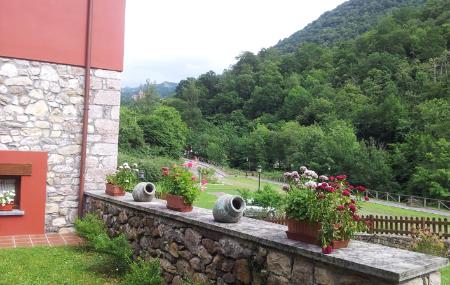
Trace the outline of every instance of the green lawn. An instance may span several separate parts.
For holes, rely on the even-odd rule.
[[[450,285],[450,266],[447,266],[447,267],[441,270],[441,285]]]
[[[218,196],[213,193],[223,192],[229,194],[237,194],[237,189],[247,189],[256,191],[258,187],[258,181],[254,179],[248,178],[241,176],[228,176],[223,180],[223,184],[209,184],[206,191],[202,193],[198,200],[194,204],[195,206],[212,209]],[[436,218],[447,218],[443,216],[411,210],[403,209],[395,207],[366,202],[362,203],[361,214],[366,215],[401,216],[425,217]],[[261,189],[266,185],[270,185],[275,189],[281,189],[279,184],[265,182],[261,182]]]
[[[75,247],[37,247],[33,248],[0,249],[0,284],[16,284],[45,285],[78,284],[91,285],[118,284],[117,279],[111,278],[111,274],[104,273],[100,273],[101,265],[106,263],[106,257],[100,254],[91,252],[84,251]]]

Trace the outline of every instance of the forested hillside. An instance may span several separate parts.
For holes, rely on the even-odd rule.
[[[144,107],[122,108],[120,141],[122,149],[144,149],[148,153],[180,155],[186,146],[191,146],[196,154],[214,161],[234,167],[254,168],[259,164],[267,171],[278,165],[282,169],[298,168],[302,164],[323,174],[347,173],[353,183],[366,185],[373,189],[405,192],[434,197],[445,198],[449,196],[450,178],[450,0],[434,0],[419,8],[408,7],[397,10],[381,19],[379,24],[355,39],[328,46],[311,43],[302,44],[294,53],[282,53],[275,48],[261,50],[257,55],[248,52],[241,54],[237,63],[220,75],[211,72],[181,81],[177,88],[175,97],[162,100],[148,100]]]
[[[326,45],[331,45],[341,41],[354,39],[377,24],[381,17],[394,9],[405,6],[413,7],[423,4],[426,0],[351,0],[342,4],[333,10],[325,13],[315,21],[306,26],[305,28],[280,41],[275,47],[284,52],[292,52],[296,50],[300,44],[307,43],[314,43]]]

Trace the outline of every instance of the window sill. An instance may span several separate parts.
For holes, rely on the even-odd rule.
[[[11,211],[0,211],[0,217],[3,216],[22,216],[26,213],[22,210],[15,209]]]

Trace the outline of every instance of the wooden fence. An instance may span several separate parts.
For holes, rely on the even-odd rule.
[[[450,223],[447,218],[442,219],[440,218],[409,217],[385,216],[369,216],[363,216],[363,219],[369,223],[368,233],[386,234],[405,235],[410,235],[414,229],[423,228],[427,227],[434,233],[439,234],[443,238],[448,239],[450,236]],[[284,217],[274,217],[272,218],[266,218],[265,220],[276,224],[287,225],[287,219]]]

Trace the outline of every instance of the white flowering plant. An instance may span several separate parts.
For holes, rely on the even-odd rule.
[[[10,204],[14,202],[15,194],[13,191],[2,191],[4,192],[0,193],[0,204],[3,206]]]
[[[126,162],[118,168],[114,173],[107,175],[106,179],[109,184],[115,185],[121,188],[126,191],[131,192],[136,184],[139,182],[138,175],[139,170],[138,166],[135,162],[131,166]]]
[[[289,184],[282,188],[289,193],[286,202],[286,214],[288,218],[299,220],[306,220],[312,223],[316,223],[320,224],[321,230],[321,242],[324,247],[329,247],[333,240],[348,240],[356,232],[364,230],[366,225],[358,213],[360,206],[358,202],[362,200],[369,200],[365,194],[365,186],[354,186],[349,183],[346,175],[331,176],[329,177],[323,175],[319,176],[317,173],[302,166],[300,169],[300,173],[296,171],[284,173],[284,175]]]

